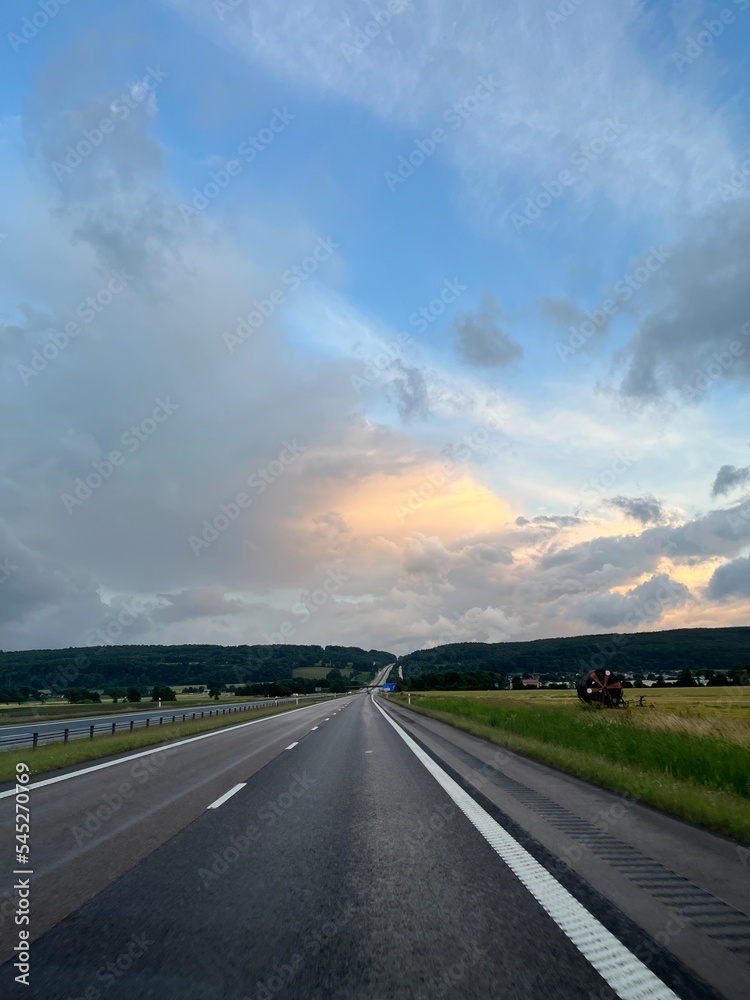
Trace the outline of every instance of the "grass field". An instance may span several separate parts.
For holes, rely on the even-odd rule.
[[[750,842],[750,687],[628,690],[631,707],[612,711],[583,706],[572,691],[468,692],[429,692],[411,693],[411,707],[497,743],[504,744],[575,775],[610,788],[744,842]],[[645,707],[634,707],[641,692],[645,697]],[[405,694],[396,698],[405,703]]]

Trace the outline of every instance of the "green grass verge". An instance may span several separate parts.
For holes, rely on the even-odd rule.
[[[412,692],[411,709],[498,744],[504,745],[580,778],[627,795],[689,821],[746,843],[750,841],[750,748],[719,740],[679,733],[650,732],[630,722],[625,714],[612,719],[611,714],[595,710],[561,712],[454,697],[417,696]],[[405,705],[406,699],[401,695],[396,700]]]
[[[297,706],[284,705],[272,708],[246,711],[213,718],[137,729],[132,732],[98,735],[92,740],[86,738],[73,740],[66,744],[58,742],[43,745],[34,750],[28,747],[8,750],[0,752],[0,782],[9,782],[15,780],[15,764],[25,762],[34,776],[84,762],[150,746],[158,745],[207,731],[224,728],[254,719],[267,717],[290,711]],[[304,703],[308,705],[318,704],[321,699]]]

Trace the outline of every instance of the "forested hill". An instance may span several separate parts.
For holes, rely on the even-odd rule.
[[[290,678],[295,668],[317,666],[371,672],[397,659],[392,653],[355,647],[283,644],[246,646],[194,645],[130,645],[7,652],[0,652],[0,686],[61,690],[73,686],[102,689],[133,686],[252,683]],[[686,668],[693,670],[724,670],[750,666],[750,627],[684,629],[642,633],[597,635],[499,643],[455,643],[407,654],[398,659],[406,677],[431,672],[482,670],[504,674],[576,675],[599,653],[613,670],[669,675]]]
[[[41,690],[63,690],[71,686],[101,689],[112,687],[150,687],[157,684],[176,685],[242,684],[291,678],[293,669],[320,665],[329,669],[353,667],[355,672],[371,672],[397,659],[392,653],[375,650],[366,651],[357,647],[282,644],[249,646],[195,645],[127,645],[10,652],[0,652],[0,688],[25,686]]]
[[[483,643],[477,642],[455,643],[407,654],[399,659],[406,677],[431,672],[483,670],[502,674],[561,675],[580,674],[595,656],[591,666],[605,665],[616,671],[662,674],[675,674],[686,667],[692,670],[722,670],[750,666],[750,627],[728,627],[724,628],[699,628],[637,633],[580,636],[515,642]],[[603,654],[601,664],[596,653]]]

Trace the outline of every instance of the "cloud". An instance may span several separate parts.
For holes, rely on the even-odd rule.
[[[163,593],[157,595],[165,604],[151,613],[152,620],[157,624],[176,622],[211,616],[240,615],[247,609],[245,603],[235,599],[228,599],[218,588],[198,588],[190,590],[185,590],[174,593]]]
[[[517,517],[514,523],[519,526],[526,526],[530,524],[538,525],[551,528],[558,527],[567,527],[578,526],[586,523],[585,519],[579,517],[574,515],[538,515],[531,519],[521,516]]]
[[[718,568],[712,576],[707,589],[708,597],[716,601],[722,601],[734,597],[750,597],[750,557],[741,557]]]
[[[688,587],[672,579],[666,574],[653,574],[649,580],[623,593],[602,592],[584,597],[571,603],[567,615],[602,629],[613,629],[622,625],[632,628],[644,623],[652,623],[660,620],[666,610],[680,607],[693,599]]]
[[[639,497],[630,498],[622,496],[614,497],[608,501],[608,505],[624,512],[627,516],[644,524],[654,523],[659,524],[664,520],[663,503],[650,494]]]
[[[392,377],[389,386],[389,390],[396,397],[398,413],[405,422],[417,419],[426,419],[429,415],[429,397],[427,380],[424,372],[420,367],[408,365],[397,359],[388,369]]]
[[[736,467],[732,465],[723,465],[718,471],[714,482],[712,488],[711,494],[713,497],[725,495],[738,487],[742,486],[750,480],[750,467]]]
[[[740,197],[728,204],[716,199],[688,228],[685,234],[670,250],[671,256],[653,282],[638,294],[644,297],[641,320],[617,363],[618,369],[625,369],[618,386],[624,396],[647,402],[669,396],[685,405],[695,404],[708,392],[730,383],[744,385],[750,377],[750,289],[743,264],[750,254],[750,198]]]
[[[479,309],[474,314],[459,314],[454,325],[455,349],[459,358],[469,364],[480,367],[497,368],[504,368],[523,357],[523,348],[500,327],[502,312],[496,299],[491,293],[485,292]]]

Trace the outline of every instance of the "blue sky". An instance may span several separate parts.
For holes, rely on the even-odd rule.
[[[1,529],[0,644],[4,648],[85,644],[103,622],[123,642],[342,642],[403,652],[442,641],[507,639],[746,621],[749,597],[748,436],[743,418],[750,358],[750,304],[746,276],[750,164],[746,67],[750,0],[616,5],[471,2],[305,2],[170,0],[121,4],[52,0],[6,5],[0,16],[2,41],[0,315],[4,392]],[[313,592],[326,598],[304,623],[290,610]],[[63,331],[91,295],[97,307],[72,338]],[[259,469],[266,488],[241,508],[236,498]],[[137,449],[109,462],[131,426],[142,428]],[[177,406],[162,423],[149,415],[166,396]],[[116,623],[124,605],[138,609],[127,629]],[[243,338],[233,332],[266,302]],[[334,567],[339,574],[333,594],[320,589]]]

